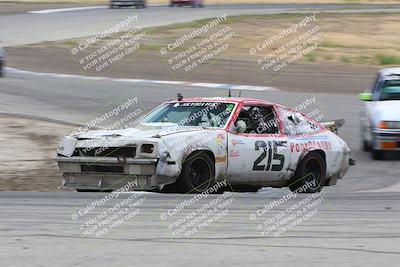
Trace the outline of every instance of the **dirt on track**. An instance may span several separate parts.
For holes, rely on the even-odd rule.
[[[190,75],[183,70],[174,72],[173,76],[161,56],[154,52],[146,52],[124,61],[108,72],[91,73],[82,71],[73,59],[69,50],[62,48],[39,48],[22,47],[18,48],[7,48],[8,60],[8,65],[21,69],[42,72],[76,74],[122,78],[164,80],[173,80],[208,83],[227,83],[249,85],[270,86],[289,91],[325,93],[355,94],[368,88],[377,69],[373,67],[363,67],[355,65],[335,63],[314,62],[293,64],[286,69],[277,73],[271,72],[261,72],[253,61],[247,60],[210,60],[201,69]],[[53,60],[43,60],[49,57]]]
[[[55,152],[61,137],[71,132],[74,126],[69,126],[31,119],[0,115],[0,125],[2,126],[0,132],[0,191],[52,191],[59,190],[60,182],[60,176],[57,165],[52,158],[55,156]]]
[[[85,72],[77,65],[68,49],[57,47],[19,47],[6,49],[8,56],[8,65],[17,68],[40,72],[75,74],[121,78],[130,78],[160,80],[173,80],[208,83],[227,83],[249,85],[270,86],[285,90],[292,91],[323,93],[330,93],[353,94],[364,91],[370,84],[377,69],[376,67],[364,67],[359,65],[319,62],[306,62],[293,64],[286,69],[277,73],[273,71],[261,72],[254,61],[248,60],[209,60],[202,68],[190,75],[183,70],[171,72],[163,58],[156,51],[149,51],[134,56],[113,67],[112,71],[102,72]],[[53,60],[43,60],[49,57]]]

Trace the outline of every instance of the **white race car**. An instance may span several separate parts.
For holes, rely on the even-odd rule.
[[[364,151],[372,151],[373,158],[378,160],[385,158],[388,151],[400,151],[400,68],[389,68],[380,70],[375,81],[374,81],[371,92],[361,93],[359,96],[361,100],[365,101],[365,106],[361,113],[361,134],[362,146]]]
[[[80,191],[93,190],[110,190],[120,188],[129,182],[134,190],[159,190],[179,192],[198,192],[206,190],[220,181],[225,181],[230,189],[252,191],[262,187],[289,187],[293,191],[303,187],[303,192],[319,192],[323,186],[336,184],[338,178],[342,178],[354,161],[350,156],[350,149],[342,139],[333,132],[344,123],[340,121],[321,124],[303,115],[283,106],[261,100],[242,98],[198,98],[184,99],[180,96],[177,100],[164,103],[149,113],[136,128],[117,130],[94,130],[65,137],[58,148],[56,160],[62,173],[62,186]]]

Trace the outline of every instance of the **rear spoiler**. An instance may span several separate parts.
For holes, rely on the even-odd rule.
[[[341,119],[339,120],[335,120],[323,122],[321,122],[322,125],[327,128],[331,131],[335,133],[337,133],[339,128],[343,126],[345,123],[345,119]]]

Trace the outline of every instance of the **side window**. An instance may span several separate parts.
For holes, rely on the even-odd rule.
[[[378,86],[380,78],[380,76],[378,73],[372,85],[371,92],[374,93],[378,91]]]
[[[293,136],[295,135],[310,134],[315,133],[320,131],[321,129],[318,124],[317,124],[310,120],[308,118],[297,112],[282,108],[279,108],[279,112],[281,112],[283,119],[286,134]]]
[[[273,107],[261,106],[255,106],[249,105],[242,108],[236,121],[243,120],[246,124],[246,129],[245,133],[260,134],[279,134],[279,124],[275,113]]]

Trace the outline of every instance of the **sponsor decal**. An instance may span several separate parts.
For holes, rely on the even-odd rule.
[[[216,107],[220,104],[217,102],[179,102],[174,105],[174,107],[180,107],[178,106],[185,107],[202,107],[207,106]]]
[[[229,157],[239,157],[240,155],[240,154],[239,150],[231,150],[229,154]]]
[[[216,162],[217,163],[224,163],[226,160],[226,156],[224,155],[220,156],[216,156],[215,160]]]
[[[240,145],[244,145],[245,143],[244,142],[240,140],[232,139],[231,143],[232,143],[233,146]]]
[[[225,139],[224,134],[218,134],[216,137],[216,141],[218,145],[221,145],[222,144],[224,139]]]
[[[307,141],[298,143],[290,143],[290,148],[291,152],[303,152],[308,149],[312,148],[316,148],[326,150],[331,150],[332,148],[332,144],[330,141],[311,140]]]

